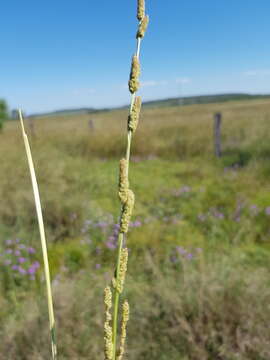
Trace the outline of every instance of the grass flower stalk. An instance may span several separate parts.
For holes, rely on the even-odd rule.
[[[132,138],[136,130],[138,124],[141,107],[141,98],[135,95],[139,87],[139,78],[141,70],[139,58],[140,54],[141,41],[145,34],[149,20],[148,16],[145,15],[145,0],[137,0],[137,19],[139,20],[138,29],[136,35],[136,51],[132,58],[130,74],[128,85],[131,95],[131,99],[128,119],[127,124],[127,139],[126,154],[124,159],[120,160],[119,179],[119,196],[121,205],[120,228],[118,238],[118,251],[116,268],[115,272],[115,276],[112,281],[112,285],[114,289],[113,303],[112,334],[112,348],[113,346],[112,360],[120,360],[123,359],[126,336],[127,323],[129,319],[129,306],[127,300],[124,301],[122,308],[122,315],[121,334],[119,348],[117,340],[118,332],[118,319],[120,296],[123,290],[127,268],[128,256],[128,251],[124,244],[124,238],[127,232],[135,201],[135,197],[133,192],[129,187],[129,166]],[[105,335],[105,360],[111,360],[111,358],[107,356],[108,352],[108,336]],[[105,316],[105,326],[108,325],[108,315]],[[108,307],[106,305],[106,315],[108,311]],[[108,353],[111,357],[111,352]]]
[[[29,167],[32,184],[37,215],[40,235],[44,266],[44,270],[47,292],[47,298],[49,318],[50,328],[51,343],[52,353],[52,359],[55,360],[57,359],[57,352],[56,337],[55,324],[52,295],[50,275],[47,247],[44,226],[41,204],[38,186],[30,147],[27,135],[24,128],[23,116],[21,110],[19,110],[19,116],[25,148]]]

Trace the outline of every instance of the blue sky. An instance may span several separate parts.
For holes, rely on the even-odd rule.
[[[129,95],[126,85],[128,79],[131,56],[135,49],[136,15],[136,0],[100,1],[86,0],[50,0],[44,1],[22,0],[8,0],[1,3],[1,18],[0,25],[1,41],[0,70],[0,97],[6,98],[11,108],[22,107],[27,113],[85,106],[90,107],[118,106],[128,103]],[[175,96],[235,92],[270,93],[270,27],[269,22],[270,4],[269,0],[186,0],[146,0],[147,12],[150,16],[150,26],[142,45],[142,86],[140,92],[145,100]]]

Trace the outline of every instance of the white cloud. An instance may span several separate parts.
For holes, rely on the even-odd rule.
[[[175,79],[176,83],[181,84],[187,84],[191,82],[191,79],[187,77],[182,77],[184,78],[177,78],[176,81]]]
[[[245,72],[244,75],[247,76],[269,76],[270,74],[270,69],[259,69],[255,70],[250,70]]]
[[[169,82],[164,80],[162,81],[158,81],[150,80],[148,81],[141,81],[140,83],[142,88],[143,87],[150,87],[163,85],[167,85],[168,83]]]
[[[148,87],[157,86],[159,83],[156,81],[151,80],[147,81],[141,81],[140,83],[141,87]]]

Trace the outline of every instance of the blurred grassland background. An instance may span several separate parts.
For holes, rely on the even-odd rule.
[[[270,102],[266,99],[259,99],[209,104],[181,106],[144,107],[132,149],[131,176],[132,187],[136,195],[136,204],[128,241],[130,259],[126,290],[132,309],[128,341],[128,359],[191,360],[266,360],[270,358],[270,273],[269,257],[270,223]],[[30,138],[43,206],[55,298],[60,359],[103,359],[103,288],[112,276],[115,253],[119,203],[117,193],[118,163],[124,152],[127,109],[88,114],[33,118],[34,131],[32,135],[26,119],[26,127]],[[7,121],[0,137],[1,164],[0,183],[1,285],[0,298],[0,359],[38,360],[48,358],[49,343],[46,304],[44,300],[44,281],[41,269],[41,256],[33,195],[18,121]],[[222,158],[216,159],[213,154],[213,115],[222,111]],[[89,127],[90,118],[93,126]]]

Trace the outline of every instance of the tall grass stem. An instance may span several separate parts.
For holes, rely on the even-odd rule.
[[[113,323],[113,329],[112,327],[113,335],[113,359],[111,360],[121,359],[124,354],[120,352],[117,357],[117,337],[118,319],[119,307],[120,293],[115,286],[114,295]],[[120,274],[119,273],[120,267],[121,253],[123,248],[124,236],[124,231],[122,232],[120,227],[118,238],[118,253],[115,278],[116,285],[118,283]],[[126,153],[125,157],[127,162],[126,176],[128,179],[129,173],[129,165],[131,149],[132,137],[133,131],[128,129],[127,134],[127,138]],[[136,86],[135,87],[133,83],[131,87],[130,86],[131,98],[129,112],[129,116],[130,116],[134,105],[136,100],[136,92],[139,85],[137,77],[135,82]],[[136,76],[139,74],[140,70],[139,60],[141,44],[141,37],[137,36],[135,57],[133,57],[133,61],[137,59],[138,69],[136,67]],[[138,0],[138,8],[142,12],[138,13],[139,25],[140,26],[144,17],[144,0]],[[123,217],[124,210],[126,205],[122,203],[122,207],[121,214]],[[122,345],[122,351],[124,350],[123,347],[125,345]],[[123,341],[125,339],[120,339]]]
[[[48,256],[46,240],[42,211],[40,198],[38,185],[37,181],[30,147],[27,135],[25,131],[22,112],[23,111],[19,110],[19,116],[25,148],[29,167],[32,184],[37,215],[40,235],[44,266],[44,270],[47,292],[48,311],[49,315],[50,331],[51,341],[52,355],[52,359],[55,360],[57,359],[57,347],[56,343],[55,322],[53,306],[53,302],[51,286],[50,274]]]

